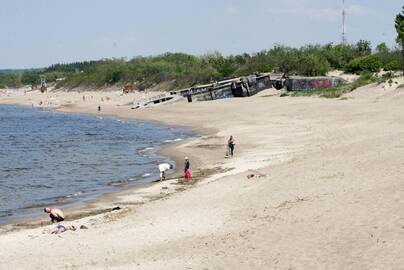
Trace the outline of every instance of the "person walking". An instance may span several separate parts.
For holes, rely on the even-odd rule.
[[[230,136],[230,137],[227,144],[228,145],[229,153],[230,156],[233,157],[235,144],[235,140],[234,140],[233,136]]]

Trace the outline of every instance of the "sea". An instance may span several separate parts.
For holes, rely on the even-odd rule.
[[[126,120],[115,118],[61,113],[38,109],[4,105],[0,105],[0,224],[12,222],[19,219],[39,216],[43,207],[65,207],[71,204],[81,203],[106,193],[117,191],[127,186],[151,182],[159,178],[158,164],[162,162],[174,162],[165,157],[158,154],[158,150],[166,143],[180,141],[194,135],[191,131],[175,127],[165,126],[150,122]]]

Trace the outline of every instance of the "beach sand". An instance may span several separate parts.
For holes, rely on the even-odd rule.
[[[404,177],[404,89],[385,88],[381,85],[371,85],[356,90],[341,99],[328,99],[312,97],[280,97],[279,92],[267,90],[253,97],[190,103],[184,102],[140,110],[131,110],[129,106],[121,106],[133,98],[117,96],[102,104],[102,112],[97,114],[96,107],[99,101],[80,101],[80,94],[62,92],[42,95],[57,95],[57,110],[74,113],[87,113],[156,121],[166,124],[189,127],[202,135],[197,138],[172,145],[162,151],[179,162],[185,154],[191,157],[191,164],[199,170],[198,182],[193,185],[179,185],[173,180],[135,190],[129,189],[103,200],[104,207],[121,206],[121,210],[87,216],[67,223],[77,225],[85,225],[89,228],[52,236],[45,232],[50,226],[4,232],[0,236],[0,269],[401,269],[404,264]],[[39,93],[4,92],[0,94],[0,103],[27,105],[38,100]],[[225,143],[229,135],[236,137],[235,158],[225,158]],[[66,103],[76,94],[77,102]],[[88,92],[90,96],[109,94]]]

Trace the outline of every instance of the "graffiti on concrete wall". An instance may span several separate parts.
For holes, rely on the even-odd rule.
[[[300,77],[296,78],[289,78],[286,82],[287,90],[292,91],[301,91],[317,89],[322,89],[334,87],[340,84],[341,82],[338,78],[330,77],[323,77],[319,78],[319,77],[314,78],[304,77]]]
[[[311,84],[312,88],[328,88],[332,87],[332,83],[331,79],[318,79],[320,80],[315,80],[311,81]]]

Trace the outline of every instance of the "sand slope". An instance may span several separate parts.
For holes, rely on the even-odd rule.
[[[193,161],[203,168],[213,168],[221,172],[206,179],[182,192],[138,206],[128,206],[122,211],[86,218],[72,223],[88,225],[90,229],[64,233],[58,236],[43,234],[43,228],[0,234],[0,269],[402,269],[404,264],[404,157],[404,89],[385,90],[377,85],[360,89],[348,95],[348,99],[326,99],[307,97],[278,97],[269,92],[250,98],[194,103],[182,103],[137,111],[121,106],[104,106],[103,113],[125,117],[157,120],[169,124],[189,126],[205,132],[204,136],[179,146],[181,150],[192,155]],[[236,138],[236,156],[232,159],[223,159],[225,139],[232,134]],[[76,112],[93,112],[83,103],[61,109]],[[256,173],[254,169],[268,176],[248,179],[247,174]]]

